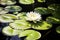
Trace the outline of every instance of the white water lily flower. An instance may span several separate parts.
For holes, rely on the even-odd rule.
[[[41,19],[41,15],[39,13],[35,12],[28,12],[26,15],[26,17],[27,15],[26,20],[33,21],[40,21]]]

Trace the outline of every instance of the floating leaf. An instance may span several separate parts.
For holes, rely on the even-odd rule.
[[[10,19],[17,19],[17,17],[15,15],[11,14],[5,14],[1,16],[8,17]]]
[[[47,7],[50,9],[55,10],[57,8],[56,4],[52,4]]]
[[[40,33],[35,31],[36,32],[31,33],[26,39],[27,40],[33,40],[38,39],[42,36],[41,35]]]
[[[60,4],[59,7],[54,11],[56,12],[52,13],[54,17],[55,17],[59,19],[60,19]]]
[[[0,7],[0,11],[4,8]]]
[[[56,32],[60,34],[60,26],[56,28]]]
[[[39,40],[37,39],[31,39],[34,40]],[[24,39],[27,40],[31,40],[29,39]]]
[[[23,31],[23,32],[19,34],[19,37],[22,37],[27,36],[31,34],[33,30],[27,30]]]
[[[19,6],[13,5],[14,6],[9,6],[5,7],[5,10],[9,10],[9,12],[14,12],[21,11],[23,9]]]
[[[55,8],[55,4],[51,4],[53,5],[49,5],[48,8],[49,13],[53,13],[54,12],[56,7]]]
[[[59,24],[60,22],[60,20],[54,17],[48,17],[46,20],[47,22],[57,24],[55,23]]]
[[[0,16],[0,22],[6,23],[8,22],[12,22],[14,21],[6,17]]]
[[[9,19],[7,19],[0,17],[0,22],[4,23],[13,22],[13,20]]]
[[[17,19],[17,17],[15,15],[11,14],[3,14],[5,15],[1,15],[0,18],[0,22],[5,22],[3,23],[9,22],[13,22],[13,19]]]
[[[22,4],[33,4],[34,2],[34,0],[28,0],[30,1],[26,0],[20,0],[18,1]]]
[[[32,28],[34,29],[41,30],[46,30],[51,28],[53,26],[45,21],[42,22],[36,23],[37,24],[32,24]]]
[[[14,0],[1,0],[1,3],[0,4],[3,5],[12,5],[16,3],[16,1]]]
[[[14,23],[10,23],[10,26],[15,29],[26,29],[31,28],[31,25],[29,24],[30,23],[24,20],[15,20],[15,22]]]
[[[0,14],[4,14],[8,13],[8,10],[2,10],[5,8],[0,7]]]
[[[35,40],[41,38],[41,34],[39,32],[32,30],[25,30],[25,31],[20,33],[19,37],[22,37],[27,36],[25,40]]]
[[[17,14],[18,19],[21,19],[26,20],[26,13],[24,12],[20,12],[22,13]]]
[[[47,8],[42,7],[38,7],[33,10],[43,15],[46,15],[50,13],[48,11]]]
[[[59,15],[60,17],[60,4],[53,4],[51,5],[50,5],[47,7],[51,9],[50,13],[51,12],[53,16],[60,19]],[[52,12],[52,10],[53,10],[53,11]]]
[[[38,2],[45,2],[47,0],[38,0]]]
[[[18,35],[18,34],[22,32],[22,30],[17,30],[13,29],[8,26],[6,27],[4,27],[2,31],[5,35],[10,36]]]
[[[20,12],[13,12],[13,14],[18,14]]]
[[[49,6],[48,8],[48,12],[52,14],[55,10],[54,8]]]

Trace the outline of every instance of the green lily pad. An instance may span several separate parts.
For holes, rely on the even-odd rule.
[[[17,19],[16,15],[10,14],[3,14],[5,15],[1,15],[10,19]]]
[[[6,23],[8,22],[12,22],[14,21],[6,17],[2,16],[0,16],[0,22]]]
[[[2,10],[5,8],[0,7],[0,14],[4,14],[8,13],[8,10]]]
[[[3,23],[9,22],[13,22],[14,20],[12,19],[17,19],[17,17],[15,15],[11,14],[3,14],[5,15],[1,15],[0,18],[0,22],[5,22]]]
[[[16,15],[20,13],[18,12],[13,12],[13,14],[17,14]]]
[[[22,32],[19,34],[19,37],[22,37],[27,36],[31,34],[33,30],[26,30]]]
[[[35,40],[41,38],[41,34],[39,32],[32,30],[25,30],[25,31],[20,33],[19,37],[22,37],[27,36],[25,40]]]
[[[48,9],[55,10],[57,8],[56,4],[52,4],[48,6]]]
[[[33,40],[41,38],[41,34],[39,32],[35,31],[32,33],[28,36],[27,36],[26,40]]]
[[[48,8],[48,9],[55,10],[56,7],[55,4],[51,4],[53,5],[49,5]]]
[[[22,4],[32,4],[36,1],[32,0],[20,0],[18,1]]]
[[[60,26],[56,28],[56,32],[60,34]]]
[[[60,4],[58,7],[54,12],[55,13],[52,13],[53,16],[59,19],[60,19]]]
[[[43,15],[46,15],[50,13],[48,11],[47,8],[42,7],[38,7],[33,10]]]
[[[31,27],[30,23],[24,20],[15,20],[15,22],[14,23],[10,23],[10,26],[15,29],[26,29],[31,28]]]
[[[18,14],[17,15],[18,19],[26,20],[26,12],[22,12]]]
[[[0,4],[3,5],[12,5],[16,3],[16,1],[14,0],[1,0],[1,3]]]
[[[0,22],[5,23],[12,22],[14,21],[8,18],[2,17],[0,15]]]
[[[60,4],[52,4],[47,7],[52,10],[50,10],[50,11],[54,17],[58,18],[59,19],[60,19],[59,15],[60,17]]]
[[[52,7],[55,5],[49,5],[48,8],[48,12],[52,14],[55,10],[55,7]]]
[[[38,0],[38,2],[45,2],[47,0]]]
[[[34,40],[39,40],[37,39],[31,39]],[[24,39],[27,40],[31,40],[29,39]]]
[[[14,12],[21,11],[23,9],[19,6],[13,5],[14,6],[9,6],[5,7],[5,10],[9,10],[9,12]]]
[[[41,30],[46,30],[51,28],[53,26],[45,21],[42,22],[36,23],[37,24],[32,24],[32,28],[34,29]]]
[[[60,20],[54,17],[49,17],[45,20],[50,23],[59,24],[60,22]]]
[[[5,35],[10,36],[18,35],[18,34],[22,32],[22,30],[17,30],[10,28],[12,27],[6,26],[8,27],[4,27],[2,31]]]
[[[0,7],[0,11],[4,8]]]

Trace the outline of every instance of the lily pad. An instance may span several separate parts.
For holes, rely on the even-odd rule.
[[[7,6],[6,5],[5,10],[9,10],[9,12],[14,12],[21,11],[23,9],[19,6],[15,5],[11,6]]]
[[[50,13],[48,11],[47,8],[42,7],[38,7],[34,9],[34,11],[39,13],[43,15],[46,15]]]
[[[18,18],[14,15],[12,14],[3,14],[5,15],[1,15],[0,18],[0,22],[6,23],[7,22],[13,22],[14,20],[12,19],[16,19]]]
[[[19,37],[22,37],[27,36],[31,34],[33,30],[26,30],[22,32],[19,34]]]
[[[55,10],[56,7],[55,4],[51,4],[53,5],[49,5],[48,8],[48,9],[53,10]]]
[[[54,12],[55,13],[52,13],[53,16],[59,19],[60,19],[60,4],[58,7]]]
[[[0,7],[0,14],[4,14],[8,13],[8,10],[2,10],[5,8]]]
[[[45,21],[41,22],[35,24],[32,24],[32,28],[34,29],[41,30],[46,30],[51,28],[52,26],[52,25]]]
[[[10,28],[12,27],[6,26],[8,27],[4,27],[2,31],[5,35],[10,36],[18,35],[18,34],[22,32],[22,30],[17,30]]]
[[[38,2],[45,2],[47,0],[38,0]]]
[[[48,10],[49,9],[55,10],[57,8],[56,4],[52,4],[48,6]]]
[[[0,11],[4,8],[0,7]]]
[[[18,14],[17,15],[18,20],[19,19],[26,20],[26,12],[22,12]]]
[[[12,5],[16,3],[16,1],[14,0],[1,0],[1,3],[0,4],[3,5]]]
[[[15,22],[14,23],[10,23],[10,26],[15,29],[26,29],[31,28],[31,27],[30,23],[24,20],[15,20]]]
[[[60,26],[56,28],[56,32],[60,34]]]
[[[34,40],[39,40],[37,39],[31,39]],[[31,40],[29,39],[24,39],[27,40]]]
[[[25,40],[35,40],[41,38],[41,34],[39,32],[32,30],[25,30],[24,32],[20,32],[22,33],[18,36],[21,37],[27,36]]]
[[[32,4],[36,1],[32,0],[20,0],[18,1],[22,4]]]
[[[50,11],[54,17],[58,18],[59,19],[60,19],[59,15],[60,17],[60,4],[52,4],[47,7],[52,10],[50,10]]]
[[[13,14],[17,15],[18,14],[20,13],[18,12],[13,12]]]
[[[5,15],[1,15],[10,19],[17,19],[16,15],[10,14],[3,14]]]
[[[58,19],[54,17],[49,17],[45,20],[50,23],[59,24],[60,23],[60,19]]]

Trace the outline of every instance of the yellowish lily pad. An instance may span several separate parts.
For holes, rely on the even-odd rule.
[[[10,28],[12,27],[6,26],[8,27],[4,27],[2,31],[5,35],[10,36],[18,35],[18,34],[22,32],[22,30],[17,30]]]
[[[34,0],[20,0],[18,1],[22,4],[33,4],[34,2]]]
[[[14,23],[10,23],[10,26],[15,29],[26,29],[31,28],[31,24],[30,26],[29,22],[22,20],[15,20],[15,22]]]
[[[51,28],[53,26],[45,21],[44,21],[41,23],[32,24],[32,28],[34,29],[41,30],[46,30]]]

